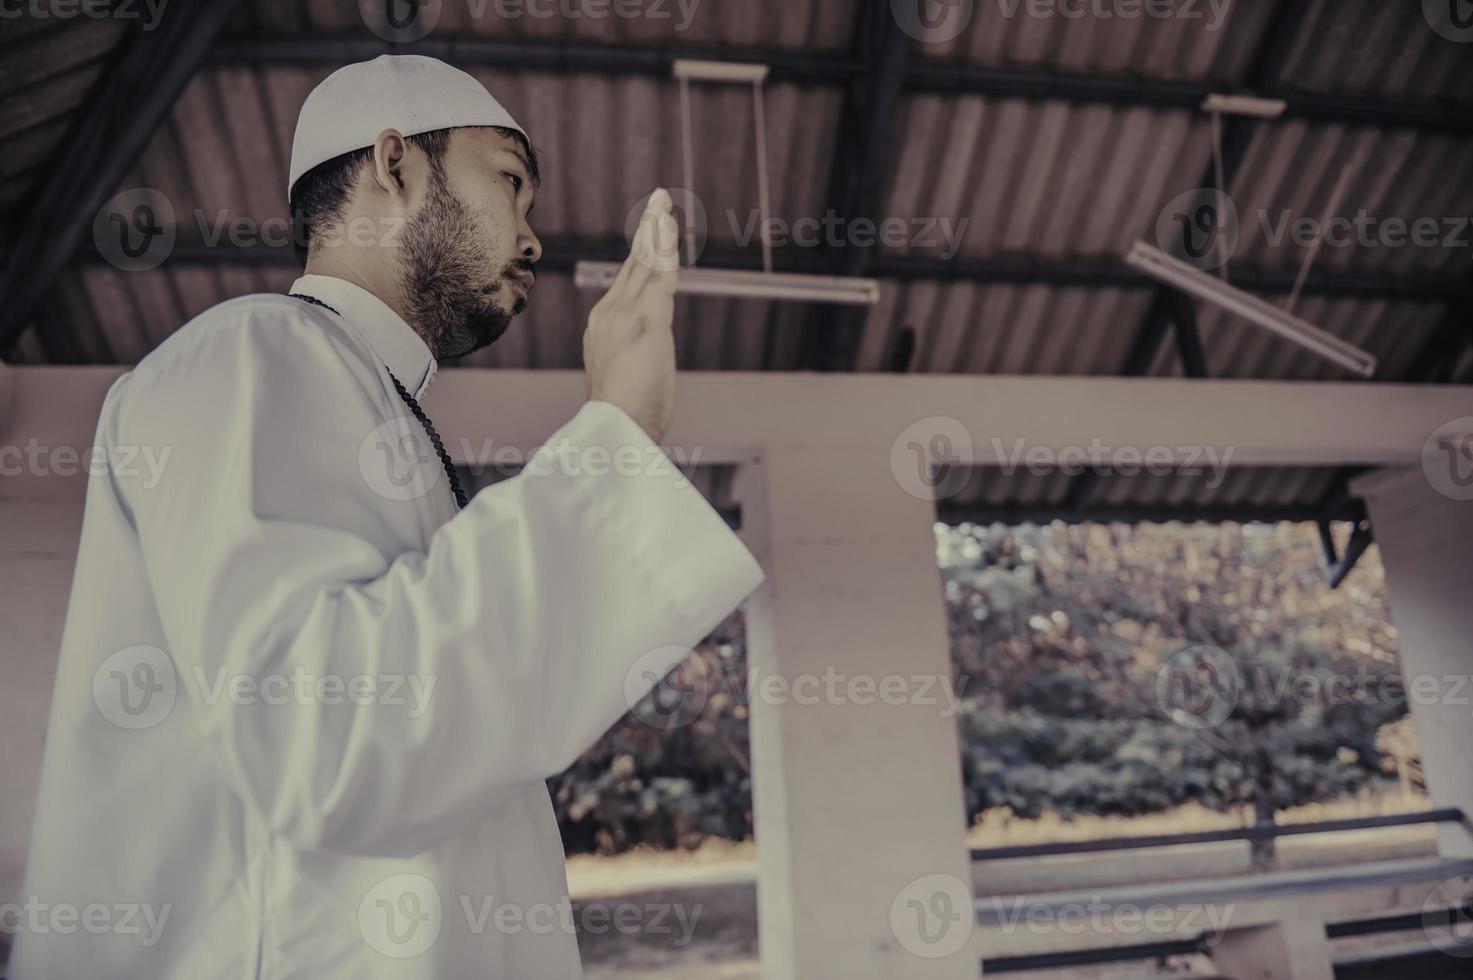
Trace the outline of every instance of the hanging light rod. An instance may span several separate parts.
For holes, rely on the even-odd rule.
[[[1287,108],[1287,102],[1282,99],[1274,99],[1238,94],[1214,94],[1207,95],[1200,109],[1207,112],[1267,119],[1277,119],[1283,116]]]
[[[673,62],[672,74],[675,78],[706,82],[752,84],[765,81],[770,73],[770,66],[762,63],[752,63],[689,59],[677,59]]]
[[[880,295],[879,281],[873,279],[788,273],[776,273],[694,267],[686,267],[679,270],[676,290],[678,294],[852,305],[875,305]],[[578,261],[574,271],[575,286],[582,289],[607,289],[612,283],[621,265],[615,262]]]
[[[1376,372],[1377,360],[1371,354],[1277,307],[1169,255],[1154,246],[1138,241],[1130,249],[1125,262],[1147,276],[1218,306],[1346,368],[1353,373],[1369,378]]]
[[[767,157],[764,87],[770,71],[766,64],[713,60],[675,59],[671,74],[679,82],[682,126],[682,152],[688,221],[694,208],[695,175],[691,94],[692,82],[749,85],[753,96],[755,150],[763,259],[763,272],[696,267],[698,250],[694,228],[688,227],[685,233],[687,265],[678,271],[676,290],[678,294],[849,305],[873,305],[879,302],[880,290],[878,279],[774,272],[772,244],[767,234],[771,209]],[[607,289],[616,277],[620,263],[580,260],[574,266],[575,286],[581,289]]]

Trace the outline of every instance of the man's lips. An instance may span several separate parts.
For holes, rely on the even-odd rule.
[[[536,278],[534,273],[529,271],[512,275],[511,277],[512,281],[516,282],[524,291],[529,293],[535,284]]]

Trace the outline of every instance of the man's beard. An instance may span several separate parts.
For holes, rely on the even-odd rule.
[[[468,207],[449,187],[441,168],[432,166],[428,199],[406,223],[400,242],[402,258],[402,284],[408,318],[437,359],[463,357],[500,339],[513,318],[525,308],[525,297],[519,297],[510,313],[498,306],[497,296],[505,283],[518,272],[531,270],[531,263],[515,260],[487,282],[482,279],[491,263],[485,240]]]

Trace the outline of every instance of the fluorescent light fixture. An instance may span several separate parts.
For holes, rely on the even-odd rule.
[[[1165,253],[1148,243],[1137,241],[1125,258],[1128,264],[1150,277],[1220,307],[1367,378],[1375,373],[1377,362],[1375,357],[1314,325]]]
[[[1211,94],[1206,98],[1201,107],[1204,111],[1232,115],[1245,116],[1263,119],[1276,119],[1281,117],[1287,109],[1287,101],[1280,99],[1269,99],[1245,95]]]
[[[687,59],[675,59],[672,69],[673,78],[697,81],[724,83],[741,83],[750,84],[764,81],[769,75],[769,66],[765,64]]]
[[[853,305],[873,305],[879,302],[879,281],[865,278],[778,273],[773,270],[772,244],[766,233],[762,234],[763,272],[695,267],[697,250],[692,230],[686,228],[687,256],[691,264],[678,271],[676,290],[678,294]],[[766,229],[771,214],[766,143],[764,85],[770,71],[766,64],[708,60],[676,59],[671,74],[679,81],[682,123],[682,151],[686,193],[690,194],[695,182],[692,115],[690,89],[692,82],[751,85],[753,95],[755,148],[757,164],[760,227]],[[612,262],[578,261],[575,265],[575,286],[587,289],[607,289],[615,279],[621,264]]]
[[[681,294],[854,305],[873,305],[879,301],[879,283],[875,279],[783,273],[774,273],[695,267],[685,267],[678,272],[676,293]],[[612,284],[621,263],[580,261],[575,264],[575,284],[578,288],[606,289]]]

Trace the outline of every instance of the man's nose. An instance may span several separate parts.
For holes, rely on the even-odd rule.
[[[519,240],[519,252],[522,258],[530,264],[534,264],[540,260],[543,252],[541,241],[527,228]]]

